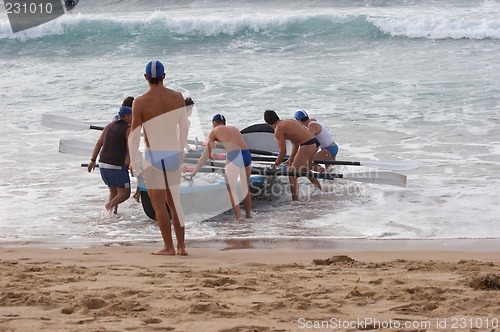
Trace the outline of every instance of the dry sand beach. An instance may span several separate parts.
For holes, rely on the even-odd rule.
[[[0,331],[283,331],[352,331],[373,329],[403,331],[499,331],[500,307],[500,252],[418,250],[349,251],[325,249],[257,249],[223,250],[216,248],[191,248],[187,257],[162,257],[149,255],[156,247],[111,246],[85,249],[1,248]]]

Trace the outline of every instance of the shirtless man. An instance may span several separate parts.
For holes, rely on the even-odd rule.
[[[177,254],[186,255],[185,244],[184,212],[180,202],[181,167],[184,156],[183,150],[187,140],[188,130],[187,114],[182,94],[178,92],[165,87],[163,83],[165,76],[164,67],[159,61],[153,60],[147,64],[144,76],[148,82],[149,90],[134,100],[132,110],[132,119],[130,144],[131,162],[132,170],[137,174],[144,173],[148,192],[164,242],[164,248],[153,254],[162,255],[176,255],[173,243],[170,218],[166,204],[170,210],[177,240]],[[139,150],[141,128],[144,129],[145,154],[143,160]]]
[[[281,120],[275,112],[267,109],[264,113],[264,121],[271,126],[274,130],[275,137],[277,141],[279,149],[279,153],[277,159],[272,167],[276,167],[281,164],[286,154],[286,140],[290,140],[293,145],[291,154],[287,162],[290,166],[289,171],[305,172],[309,172],[317,150],[319,146],[319,142],[309,130],[296,121],[291,119]],[[293,202],[298,200],[298,181],[297,177],[291,176],[289,178]],[[318,189],[322,189],[319,181],[315,178],[308,178]]]
[[[243,203],[246,214],[246,218],[251,218],[251,197],[249,189],[251,170],[251,155],[248,146],[239,130],[235,127],[226,125],[226,120],[223,115],[218,114],[213,117],[212,122],[213,129],[209,134],[207,144],[193,172],[187,176],[194,177],[199,170],[204,166],[216,144],[216,142],[220,142],[224,147],[227,153],[225,170],[226,184],[230,200],[237,220],[241,221],[242,219],[237,192],[237,180],[240,178],[241,189],[244,196]]]
[[[304,110],[300,110],[295,112],[294,117],[297,121],[303,125],[311,131],[319,141],[321,150],[316,153],[315,158],[317,160],[335,160],[338,152],[338,146],[332,138],[330,134],[326,128],[320,123],[315,119],[309,118],[309,116]],[[317,165],[312,166],[318,166],[320,171],[326,171],[321,166]]]

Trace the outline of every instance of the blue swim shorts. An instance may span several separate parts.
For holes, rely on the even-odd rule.
[[[169,172],[172,172],[178,170],[181,164],[181,155],[179,151],[154,151],[146,150],[145,153],[145,159],[155,167],[155,168]]]
[[[246,167],[251,165],[251,154],[249,150],[248,149],[245,149],[241,150],[237,150],[229,151],[227,154],[226,159],[231,162],[238,167]]]
[[[323,148],[321,149],[323,150],[327,150],[334,158],[337,155],[338,151],[338,146],[339,145],[335,144],[334,145]]]
[[[130,188],[130,180],[129,173],[127,167],[123,166],[119,166],[111,165],[103,163],[99,163],[99,168],[102,180],[108,187],[115,188]]]

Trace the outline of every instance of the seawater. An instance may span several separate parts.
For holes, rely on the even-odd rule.
[[[89,159],[57,152],[60,138],[95,142],[100,132],[55,130],[40,126],[43,113],[62,115],[102,126],[114,116],[124,96],[142,94],[148,87],[142,75],[146,62],[159,58],[167,68],[167,85],[194,99],[199,115],[198,137],[208,134],[211,119],[214,113],[225,113],[229,123],[240,128],[263,122],[263,110],[275,109],[282,118],[291,117],[297,109],[303,109],[326,125],[340,146],[339,160],[420,160],[421,168],[407,172],[408,188],[343,181],[323,182],[325,192],[314,191],[307,181],[301,181],[301,202],[291,203],[283,183],[284,196],[272,201],[254,201],[254,218],[241,223],[233,222],[231,212],[204,222],[187,222],[187,239],[195,241],[212,241],[228,239],[354,239],[499,239],[500,131],[500,3],[496,1],[343,1],[328,3],[301,1],[191,1],[184,2],[123,0],[106,3],[91,0],[80,3],[72,13],[33,29],[12,34],[4,7],[0,5],[0,96],[2,103],[0,198],[0,242],[4,244],[50,243],[56,246],[83,246],[107,243],[144,243],[160,241],[159,231],[133,199],[123,204],[115,218],[101,213],[108,193],[97,172],[89,174],[79,165]],[[338,167],[339,172],[361,171],[361,169]]]

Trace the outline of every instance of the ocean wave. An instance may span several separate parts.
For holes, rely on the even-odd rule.
[[[308,14],[242,15],[235,17],[225,17],[221,16],[178,18],[169,17],[165,12],[158,11],[146,18],[92,16],[79,14],[75,15],[67,15],[37,27],[13,34],[8,21],[0,22],[0,40],[15,40],[24,42],[34,39],[69,35],[80,38],[99,36],[111,39],[123,39],[134,38],[140,34],[152,37],[193,38],[215,38],[224,37],[237,38],[247,36],[261,36],[266,38],[287,37],[300,35],[315,36],[346,36],[371,39],[397,37],[402,38],[455,39],[500,39],[500,19],[492,18],[451,18],[433,16],[411,17],[376,17],[363,15]]]
[[[367,21],[372,23],[385,34],[395,37],[417,38],[440,39],[500,39],[500,19],[470,18],[450,18],[424,17],[419,19],[409,18],[401,18],[386,17],[382,18],[368,18]]]

